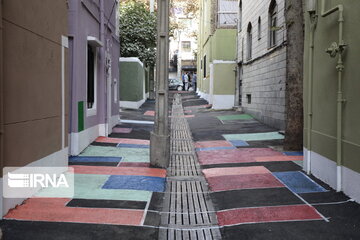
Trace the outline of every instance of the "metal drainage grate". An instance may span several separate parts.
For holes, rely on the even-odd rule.
[[[167,239],[185,240],[186,239],[196,240],[209,239],[221,239],[221,236],[216,217],[211,201],[208,194],[208,187],[204,178],[201,173],[197,158],[195,152],[190,130],[186,118],[185,120],[180,94],[175,95],[172,107],[171,130],[171,154],[170,165],[168,172],[164,209],[161,215],[161,223],[159,237],[160,240]]]

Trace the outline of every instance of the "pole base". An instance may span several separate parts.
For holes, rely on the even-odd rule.
[[[168,136],[158,135],[151,131],[150,136],[150,163],[151,167],[162,168],[167,168],[169,164],[170,156],[170,136]]]

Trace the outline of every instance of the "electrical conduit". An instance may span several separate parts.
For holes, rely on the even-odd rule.
[[[313,92],[312,88],[313,84],[313,69],[314,47],[314,38],[315,30],[317,23],[317,17],[315,13],[310,13],[310,22],[311,20],[310,29],[310,35],[309,56],[309,70],[308,91],[308,111],[307,116],[308,120],[307,133],[307,163],[306,161],[307,166],[306,168],[307,174],[311,174],[311,142],[312,120],[312,96]]]

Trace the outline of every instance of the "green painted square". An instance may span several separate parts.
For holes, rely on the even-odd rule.
[[[265,133],[259,133],[241,134],[224,134],[223,136],[226,140],[230,141],[234,140],[251,141],[256,141],[275,140],[284,139],[284,137],[283,135],[278,133],[279,132],[269,132]]]
[[[79,101],[78,104],[78,132],[80,132],[84,130],[84,103],[83,101]]]
[[[112,147],[94,146],[90,145],[79,155],[82,156],[93,156],[114,157],[123,157],[122,163],[123,162],[150,162],[149,151],[151,150],[144,148],[126,148]]]
[[[251,120],[254,118],[250,115],[246,114],[241,114],[239,115],[229,115],[221,116],[217,116],[218,119],[222,121],[233,120]]]

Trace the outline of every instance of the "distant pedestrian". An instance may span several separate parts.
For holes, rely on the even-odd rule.
[[[185,89],[183,90],[188,91],[189,83],[189,78],[188,73],[185,73],[184,76],[184,85]]]
[[[185,88],[185,73],[183,73],[182,76],[183,88]]]

